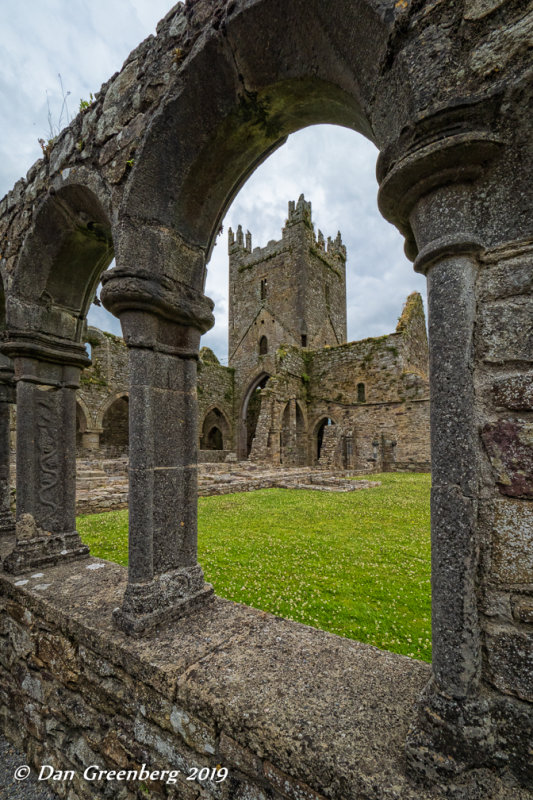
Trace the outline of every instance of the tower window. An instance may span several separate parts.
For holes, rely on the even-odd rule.
[[[365,384],[361,382],[357,384],[357,398],[358,402],[366,402],[366,395]]]
[[[260,296],[261,300],[265,300],[267,296],[267,278],[262,278],[260,284]]]
[[[268,353],[268,343],[267,338],[266,336],[262,336],[259,341],[259,353],[260,355],[264,355]]]
[[[325,284],[325,299],[326,305],[328,305],[329,307],[330,301],[330,289],[328,284]]]
[[[301,337],[301,346],[303,347],[307,347],[307,336],[306,334],[302,334]]]

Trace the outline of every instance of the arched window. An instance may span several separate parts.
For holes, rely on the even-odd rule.
[[[262,336],[259,341],[259,353],[260,355],[264,355],[268,353],[268,341],[266,336]]]
[[[214,407],[209,410],[205,416],[201,426],[200,445],[200,449],[207,450],[223,450],[231,441],[230,428],[226,417],[219,408]]]
[[[361,382],[357,384],[357,401],[360,402],[366,402],[366,396],[365,383]]]

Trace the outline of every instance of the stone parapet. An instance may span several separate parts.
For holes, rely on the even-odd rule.
[[[130,800],[146,792],[197,800],[326,800],[389,799],[392,785],[396,800],[432,800],[446,795],[411,784],[404,772],[402,751],[414,702],[431,674],[429,665],[336,636],[218,598],[208,607],[139,641],[111,627],[111,610],[120,604],[126,584],[126,570],[105,560],[91,559],[85,562],[63,564],[22,580],[3,575],[0,580],[2,590],[0,671],[2,676],[0,712],[7,737],[27,750],[33,770],[52,763],[57,771],[73,770],[73,779],[57,784],[81,800],[118,796]],[[106,771],[140,770],[143,763],[148,771],[174,770],[175,785],[164,780],[83,780],[83,771],[93,764]],[[530,800],[530,794],[493,777],[483,796],[487,800]],[[197,776],[225,768],[228,778],[220,782]]]

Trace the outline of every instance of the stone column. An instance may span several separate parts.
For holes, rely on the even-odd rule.
[[[17,405],[17,488],[16,541],[15,550],[4,560],[4,569],[15,574],[61,561],[89,556],[89,548],[82,544],[75,523],[76,431],[76,395],[81,367],[88,361],[83,347],[71,343],[28,340],[19,340],[8,341],[2,349],[14,358]]]
[[[15,396],[14,387],[12,382],[13,370],[10,360],[5,356],[0,354],[0,538],[12,537],[15,533],[15,521],[10,508],[10,404],[15,403]]]
[[[430,351],[431,435],[432,471],[431,514],[432,582],[433,675],[439,690],[455,698],[470,696],[478,685],[481,667],[481,650],[476,591],[476,575],[479,547],[476,539],[479,448],[474,387],[474,331],[476,319],[475,285],[478,268],[477,256],[482,247],[468,235],[456,235],[433,242],[420,253],[415,262],[415,269],[426,274],[428,281],[428,320]]]
[[[431,498],[433,674],[421,700],[406,744],[407,766],[416,776],[435,781],[450,780],[470,781],[472,767],[496,762],[494,742],[503,734],[498,728],[497,714],[491,719],[484,667],[480,599],[485,585],[479,565],[483,533],[479,520],[480,500],[484,492],[483,457],[479,425],[482,398],[475,381],[479,363],[476,353],[476,338],[479,334],[477,286],[486,237],[483,217],[472,200],[481,192],[474,182],[486,180],[491,162],[501,151],[502,143],[488,128],[483,105],[463,106],[459,119],[457,109],[439,110],[433,119],[425,117],[405,131],[404,140],[396,143],[381,155],[377,166],[380,183],[380,211],[398,226],[406,238],[406,254],[415,261],[415,270],[427,275],[430,367],[432,493]],[[481,196],[492,197],[491,185],[485,185]]]
[[[82,447],[86,450],[90,452],[98,452],[100,445],[100,436],[104,429],[100,428],[99,429],[87,430],[81,434],[81,441]]]
[[[122,607],[115,611],[115,623],[129,634],[139,635],[157,625],[190,613],[213,597],[213,588],[204,582],[203,572],[197,561],[197,450],[198,430],[196,386],[198,350],[201,333],[213,325],[212,302],[198,293],[184,287],[181,293],[169,293],[161,300],[160,285],[153,280],[126,275],[117,268],[106,275],[102,298],[104,305],[119,317],[129,352],[130,380],[129,407],[130,444],[129,454],[129,559],[128,582]]]

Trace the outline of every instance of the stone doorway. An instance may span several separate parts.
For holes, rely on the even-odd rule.
[[[117,457],[127,454],[129,446],[129,402],[127,396],[121,396],[113,401],[104,414],[102,424],[103,432],[101,438],[102,447],[105,451],[108,457]]]

